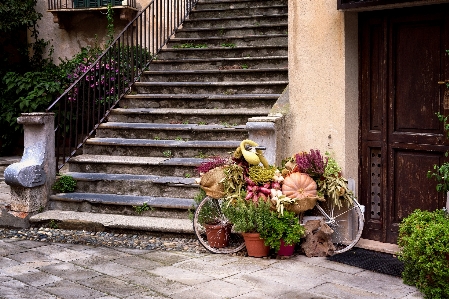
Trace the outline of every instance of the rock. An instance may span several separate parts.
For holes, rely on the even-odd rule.
[[[301,247],[307,257],[322,257],[332,255],[335,250],[334,246],[331,239],[333,231],[323,220],[310,220],[305,223],[306,234],[306,238]]]

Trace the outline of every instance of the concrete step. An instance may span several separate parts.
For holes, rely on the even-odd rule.
[[[149,157],[182,158],[206,157],[213,156],[226,156],[230,152],[235,150],[239,145],[241,141],[188,141],[166,140],[132,139],[118,138],[91,138],[86,141],[83,150],[84,153],[90,155],[123,156]]]
[[[108,118],[109,121],[116,122],[139,123],[154,123],[177,124],[198,124],[202,125],[211,124],[221,124],[225,123],[233,125],[242,125],[246,124],[248,117],[265,116],[269,113],[269,110],[264,108],[254,109],[198,109],[151,108],[135,108],[129,109],[117,108],[112,110]]]
[[[197,28],[184,28],[176,32],[176,38],[193,38],[216,37],[241,36],[254,35],[264,35],[283,34],[288,31],[288,22],[282,23],[281,22],[277,23],[264,25],[235,25],[231,27],[219,27]]]
[[[289,1],[285,0],[243,0],[238,1],[234,0],[230,1],[225,1],[221,0],[219,1],[199,1],[195,8],[196,10],[213,9],[228,9],[247,8],[251,8],[261,6],[265,7],[273,5],[279,6],[280,5],[287,5]]]
[[[185,177],[196,172],[196,168],[204,161],[204,158],[176,158],[154,157],[117,156],[107,155],[92,155],[84,154],[70,158],[68,172],[98,173],[131,174],[141,175],[139,174],[148,174],[160,176],[168,176]]]
[[[233,81],[229,82],[136,82],[133,87],[140,94],[146,93],[153,94],[169,94],[173,93],[190,94],[248,94],[254,93],[258,94],[265,93],[282,93],[289,81],[244,81],[246,82]]]
[[[288,13],[288,9],[287,5],[268,5],[266,6],[251,7],[233,8],[219,8],[201,9],[201,7],[197,8],[190,13],[189,18],[193,19],[200,18],[220,18],[244,16],[270,15],[277,14],[283,14]]]
[[[173,71],[145,71],[141,78],[140,82],[195,82],[193,81],[202,82],[212,82],[253,81],[256,77],[260,81],[288,81],[288,67],[271,69],[241,69],[241,66],[237,65],[233,67],[229,67],[228,69],[218,70],[203,70],[199,71],[195,70]]]
[[[77,181],[76,192],[81,193],[94,193],[124,195],[161,197],[184,198],[193,198],[199,191],[199,187],[195,182],[194,176],[198,173],[189,174],[188,178],[168,176],[144,175],[117,174],[105,173],[87,173],[69,172],[65,174],[71,176]]]
[[[280,23],[284,23],[288,22],[288,14],[274,14],[270,15],[262,15],[248,16],[226,17],[219,18],[215,17],[209,18],[204,18],[186,19],[183,23],[183,28],[187,29],[194,28],[225,28],[237,24],[241,26],[256,25],[267,25]]]
[[[0,157],[0,182],[4,182],[4,172],[6,168],[10,165],[14,163],[20,162],[21,158],[20,156],[11,156],[9,157]]]
[[[279,98],[280,94],[246,94],[224,95],[202,94],[135,94],[133,95],[127,95],[120,101],[119,106],[124,109],[133,108],[177,108],[200,109],[218,109],[233,108],[259,109],[262,107],[271,107],[275,102]]]
[[[194,44],[190,45],[188,43],[184,46],[193,46],[190,48],[189,47],[183,48],[170,48],[162,49],[157,57],[161,60],[180,59],[190,59],[199,58],[203,59],[208,58],[215,58],[219,57],[224,58],[234,58],[243,57],[241,58],[272,56],[288,56],[288,46],[279,45],[260,47],[253,46],[245,47],[240,46],[238,47],[230,43],[224,43],[217,47],[197,48],[193,48]]]
[[[141,206],[145,204],[150,207],[157,208],[169,208],[187,210],[191,208],[194,204],[194,200],[189,198],[177,198],[163,197],[143,196],[125,195],[109,194],[87,193],[72,192],[74,193],[61,193],[49,196],[51,200],[54,200],[70,202],[87,202],[93,204],[99,204],[121,206],[129,206],[133,207],[137,206]]]
[[[49,222],[52,220],[59,224],[60,227],[62,227],[81,230],[96,231],[103,229],[123,229],[148,231],[170,233],[180,233],[193,234],[193,227],[191,221],[187,219],[166,218],[156,217],[135,216],[82,212],[71,211],[51,210],[30,217],[30,222],[34,224],[39,224]]]
[[[148,70],[151,71],[169,71],[192,70],[223,70],[235,68],[254,70],[272,68],[284,68],[288,67],[288,57],[284,56],[271,56],[267,57],[248,57],[226,58],[214,58],[204,59],[200,58],[192,59],[178,59],[156,60],[151,63]]]
[[[168,218],[177,219],[185,219],[189,217],[189,211],[195,204],[193,199],[189,198],[184,198],[143,196],[92,193],[83,193],[75,192],[73,193],[63,193],[52,195],[51,194],[48,207],[52,210],[71,211],[110,214]]]
[[[131,123],[124,123],[108,122],[100,125],[96,132],[96,138],[119,138],[138,139],[161,140],[182,140],[186,141],[195,140],[208,140],[212,141],[231,140],[243,140],[248,138],[248,134],[244,126],[219,125],[175,124]]]
[[[288,46],[288,36],[287,32],[282,34],[258,35],[237,36],[217,37],[193,38],[172,38],[167,45],[168,48],[179,48],[186,44],[201,45],[205,45],[208,47],[221,47],[221,45],[225,43],[229,44],[233,44],[237,47],[246,46],[273,46],[277,45]]]

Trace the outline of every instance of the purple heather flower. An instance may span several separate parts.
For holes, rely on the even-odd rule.
[[[219,167],[225,165],[229,163],[229,160],[226,158],[215,156],[216,157],[211,157],[206,161],[202,163],[197,167],[197,171],[200,173],[205,173],[217,167]]]
[[[323,175],[326,163],[327,163],[327,158],[325,162],[325,160],[321,154],[319,150],[315,150],[311,149],[310,153],[304,152],[299,153],[295,155],[295,158],[298,169],[301,172],[309,174],[312,177],[320,177]]]

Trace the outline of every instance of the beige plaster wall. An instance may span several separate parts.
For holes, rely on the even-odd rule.
[[[357,14],[337,11],[335,0],[306,1],[289,0],[289,89],[290,111],[287,117],[288,152],[291,154],[316,148],[323,152],[329,151],[342,167],[344,175],[357,180],[358,174],[358,77]]]
[[[58,57],[72,58],[82,47],[93,46],[97,39],[100,44],[104,44],[106,38],[107,28],[107,19],[104,11],[83,12],[79,12],[74,15],[67,24],[68,26],[64,29],[59,28],[59,24],[53,22],[53,14],[47,11],[47,0],[38,0],[36,10],[43,15],[42,19],[38,22],[40,37],[50,42],[54,49],[53,57],[55,63],[59,62]],[[116,35],[127,25],[127,21],[120,20],[119,11],[114,12],[114,22]],[[149,0],[137,0],[137,8],[141,9],[148,5]]]

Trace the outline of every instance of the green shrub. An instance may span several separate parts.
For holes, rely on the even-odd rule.
[[[449,216],[445,210],[437,210],[433,212],[417,210],[402,221],[400,225],[398,244],[401,249],[399,259],[404,262],[404,271],[402,275],[404,283],[416,286],[428,299],[442,299],[449,298]]]
[[[261,237],[266,236],[271,233],[270,230],[270,223],[274,215],[270,209],[272,204],[263,201],[255,202],[242,199],[239,199],[228,205],[225,205],[223,212],[233,225],[233,229],[238,232],[247,233],[260,233]]]
[[[73,192],[74,192],[77,183],[75,179],[73,177],[65,175],[61,175],[63,176],[59,177],[53,186],[52,189],[58,192],[64,193]]]

